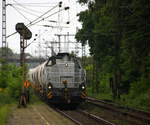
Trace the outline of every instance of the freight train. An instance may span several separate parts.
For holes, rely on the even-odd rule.
[[[34,68],[29,70],[28,75],[28,79],[32,84],[37,92],[44,98],[47,100],[52,103],[61,103],[78,104],[85,100],[86,96],[86,73],[81,64],[80,60],[76,57],[68,53],[59,53],[56,55],[51,57],[46,61],[40,65]]]

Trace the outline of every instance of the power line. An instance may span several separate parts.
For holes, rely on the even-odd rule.
[[[42,13],[40,11],[34,10],[30,8],[28,8],[19,3],[14,0],[13,1],[19,5],[21,7],[25,9],[29,10],[33,12]]]
[[[39,5],[43,4],[48,5],[49,4],[53,5],[51,4],[58,4],[55,2],[56,3],[52,3],[46,2],[48,3],[44,2],[46,3],[21,3],[19,4],[28,5],[32,5],[41,4]],[[17,2],[16,5],[18,5]]]
[[[61,9],[58,11],[57,11],[50,15],[44,18],[43,18],[36,22],[34,21],[36,23],[31,23],[28,25],[26,26],[29,27],[38,23],[41,22],[41,21],[46,19],[58,13],[59,12],[64,11],[62,10],[66,10],[66,6],[65,8]]]
[[[30,14],[30,15],[38,17],[38,15],[37,14],[32,13],[22,9],[24,9],[18,8],[20,11],[27,13],[27,14]],[[17,7],[16,7],[17,8]]]
[[[57,7],[60,3],[58,4],[49,10],[47,11],[43,14],[28,24],[26,25],[27,27],[31,25],[36,21],[41,18],[48,13]],[[18,32],[15,32],[11,34],[6,37],[7,38],[17,33]]]
[[[27,25],[27,27],[31,25],[36,21],[41,18],[48,13],[54,9],[58,6],[58,4],[52,8],[51,9],[47,11],[43,14],[37,18]]]
[[[54,7],[51,5],[52,6],[42,5],[24,5],[22,6],[33,7],[45,7],[43,8],[48,7],[49,8],[50,7]],[[12,4],[12,5],[19,6],[21,5],[16,4]]]
[[[27,20],[30,22],[31,22],[25,15],[20,12],[17,8],[12,5],[13,8],[21,15]]]

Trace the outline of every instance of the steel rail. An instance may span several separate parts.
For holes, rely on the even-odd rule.
[[[150,113],[145,111],[138,110],[130,108],[126,108],[122,106],[118,106],[115,104],[106,102],[102,100],[98,100],[90,97],[87,97],[86,99],[88,103],[94,104],[95,105],[99,107],[101,107],[105,109],[109,110],[122,114],[124,116],[128,116],[136,119],[139,120],[143,121],[145,123],[150,123]],[[143,116],[144,112],[146,115],[146,117]],[[135,114],[133,113],[138,113],[139,111],[139,114]]]
[[[72,121],[76,124],[78,125],[82,125],[82,123],[81,123],[70,116],[66,113],[61,110],[55,108],[54,110],[66,117]]]
[[[106,125],[116,125],[116,124],[108,121],[100,117],[95,115],[82,110],[79,110],[81,113],[91,118],[96,120],[97,121],[102,123]]]
[[[143,115],[150,117],[150,112],[139,109],[132,108],[128,107],[121,106],[115,103],[110,103],[103,100],[99,100],[94,98],[88,97],[85,99],[92,101],[103,103],[108,105],[113,106],[117,108],[123,109],[129,111],[131,111],[137,113],[141,113]]]

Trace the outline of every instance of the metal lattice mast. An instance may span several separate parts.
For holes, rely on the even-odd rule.
[[[2,0],[2,58],[6,59],[7,54],[6,47],[7,49],[6,36],[6,0]]]

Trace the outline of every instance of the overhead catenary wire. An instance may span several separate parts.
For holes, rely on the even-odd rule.
[[[43,14],[34,20],[29,24],[28,23],[27,27],[31,25],[36,21],[41,18],[45,15],[47,14],[58,6],[58,4],[52,8],[51,9],[47,11]]]
[[[44,3],[21,3],[19,4],[26,5],[34,5],[41,4],[39,5],[43,4],[47,5],[49,4],[53,5],[51,4],[57,4],[57,2],[52,2],[54,3],[50,2],[44,2],[46,3],[42,2]],[[17,2],[16,5],[18,5]]]
[[[38,23],[41,22],[41,21],[46,19],[58,13],[59,12],[64,11],[62,10],[66,10],[66,6],[65,8],[59,10],[46,17],[41,19],[38,21],[34,23],[32,23],[26,26],[29,27]]]
[[[47,8],[52,7],[54,6],[50,5],[49,6],[47,5],[24,5],[22,6],[29,7],[44,7],[42,8],[49,7]],[[12,5],[19,6],[21,5],[15,4],[14,4]]]
[[[34,10],[30,8],[28,8],[14,0],[13,1],[19,5],[21,7],[30,11],[38,13],[42,13],[42,12],[35,10]]]
[[[22,16],[27,20],[30,22],[31,22],[25,15],[20,12],[17,8],[12,5],[13,8]]]
[[[31,25],[36,21],[41,18],[45,15],[47,14],[58,6],[60,4],[57,4],[57,5],[47,11],[41,15],[37,18],[33,20],[33,21],[26,25],[27,27]],[[15,32],[11,34],[6,37],[7,38],[8,38],[13,35],[17,33],[18,32]]]
[[[55,25],[57,26],[47,25],[36,25],[39,26],[48,27],[55,28],[59,28],[59,27],[64,28],[68,28],[70,27],[64,26],[59,26]]]
[[[38,17],[38,15],[27,11],[22,9],[23,8],[15,7],[17,8],[21,11],[25,13],[30,14],[30,15]]]

